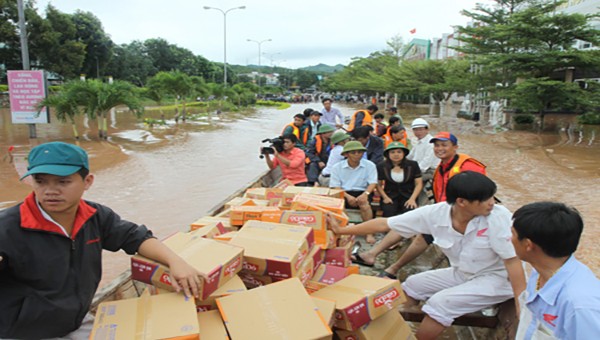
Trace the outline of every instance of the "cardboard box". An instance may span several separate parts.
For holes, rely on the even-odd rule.
[[[279,211],[278,207],[252,206],[235,206],[231,208],[229,219],[230,217],[230,224],[233,226],[242,226],[246,222],[252,220],[261,220],[262,214],[266,212],[270,212]]]
[[[346,267],[347,268],[323,264],[316,269],[314,274],[310,281],[304,286],[310,294],[337,282],[350,275],[359,273],[354,266]]]
[[[338,189],[330,188],[328,196],[336,198],[343,199],[345,198],[345,191],[342,189]]]
[[[233,236],[237,234],[237,231],[233,231],[235,232],[227,232],[223,234],[215,236],[212,238],[215,240],[223,242],[229,242]]]
[[[222,222],[214,222],[210,224],[209,224],[202,228],[197,229],[189,232],[196,236],[212,239],[220,235],[224,234],[228,232],[225,228]]]
[[[382,316],[370,322],[354,331],[340,330],[336,330],[336,334],[340,339],[349,340],[373,340],[390,339],[417,340],[410,327],[405,321],[397,310],[394,309],[389,311]]]
[[[277,279],[273,279],[272,277],[264,275],[257,275],[253,273],[248,271],[242,270],[238,275],[245,285],[247,289],[253,289],[261,286],[265,286],[274,282],[277,282]],[[284,279],[279,279],[282,280]]]
[[[212,216],[205,216],[201,218],[190,224],[190,231],[194,231],[194,230],[202,228],[208,225],[211,225],[218,222],[222,223],[224,227],[227,231],[234,231],[238,229],[233,230],[228,218],[219,218]]]
[[[240,277],[237,275],[220,287],[214,292],[205,300],[200,300],[196,299],[195,304],[196,304],[197,312],[202,312],[209,311],[217,309],[216,300],[217,298],[240,292],[247,291],[247,289],[244,283]]]
[[[283,188],[273,187],[275,188],[251,188],[245,191],[244,197],[255,199],[266,200],[269,202],[269,206],[275,206],[279,205],[280,201],[282,200],[283,194]]]
[[[351,256],[353,245],[352,243],[346,243],[344,246],[327,249],[325,251],[324,264],[331,265],[341,267],[349,267],[352,263]]]
[[[293,203],[291,207],[293,210],[300,211],[318,211],[322,212],[324,216],[329,213],[337,222],[340,227],[344,227],[348,225],[349,221],[349,218],[344,211],[340,214],[333,212],[321,207],[314,204],[306,203]]]
[[[211,310],[211,311],[200,313],[198,313],[197,318],[199,326],[199,335],[201,340],[223,340],[230,339],[220,314],[218,310]]]
[[[294,186],[294,184],[291,180],[287,179],[283,179],[272,188],[275,188],[283,190],[290,186]]]
[[[300,211],[305,210],[310,206],[317,206],[327,210],[341,215],[344,210],[345,201],[342,199],[330,197],[301,193],[296,195],[291,204],[291,209]]]
[[[186,261],[193,267],[208,277],[208,281],[202,278],[199,295],[201,299],[206,299],[221,286],[231,279],[241,270],[243,261],[243,249],[232,245],[197,236],[194,232],[188,233],[177,233],[162,242]],[[171,284],[169,268],[163,264],[146,258],[140,255],[134,255],[131,259],[132,279],[155,285],[156,287],[168,290],[174,290]]]
[[[303,187],[289,186],[283,190],[283,198],[280,205],[289,207],[297,194],[304,193],[315,195],[325,196],[329,196],[329,188],[319,187]]]
[[[224,209],[229,209],[234,206],[268,206],[269,202],[268,200],[253,199],[246,197],[236,197],[224,204]]]
[[[330,286],[324,288],[311,294],[313,296],[336,301],[336,321],[335,326],[346,330],[355,330],[371,321],[376,319],[406,301],[405,297],[398,280],[392,280],[369,276],[355,274],[347,277]]]
[[[315,297],[311,297],[317,308],[319,312],[323,317],[327,323],[330,328],[332,328],[334,324],[335,318],[335,302],[330,300],[323,299]]]
[[[246,271],[259,276],[267,275],[276,278],[288,278],[296,276],[298,269],[314,243],[314,233],[312,228],[256,221],[247,221],[244,226],[231,240],[229,244],[244,248],[244,260],[243,267]]]
[[[222,298],[217,299],[218,307],[227,329],[232,339],[247,339],[276,340],[285,339],[291,340],[320,339],[331,339],[332,333],[326,322],[316,309],[313,301],[306,292],[298,279],[293,278]]]
[[[315,242],[324,249],[336,247],[337,237],[334,233],[327,229],[325,217],[324,213],[320,211],[297,211],[293,210],[283,211],[277,211],[263,212],[261,219],[262,221],[276,223],[294,225],[299,225],[313,228],[314,232]]]
[[[94,321],[94,325],[90,335],[90,339],[106,340],[113,339],[199,339],[199,329],[195,306],[193,300],[187,298],[182,294],[173,293],[150,296],[149,292],[145,292],[138,298],[103,302],[98,307]]]

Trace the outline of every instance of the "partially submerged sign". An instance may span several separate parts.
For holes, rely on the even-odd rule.
[[[23,70],[21,71],[8,71],[9,96],[12,120],[12,124],[30,124],[49,123],[49,116],[47,108],[42,108],[38,114],[37,103],[46,97],[46,84],[44,71],[29,71]]]

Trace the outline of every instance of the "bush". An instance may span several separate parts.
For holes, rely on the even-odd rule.
[[[8,90],[8,85],[0,85],[0,92],[7,92]]]
[[[512,118],[515,124],[531,124],[534,122],[535,118],[533,115],[529,114],[516,114],[518,115],[514,115],[513,118]]]
[[[580,124],[593,125],[600,125],[600,113],[588,112],[577,117],[577,119]]]

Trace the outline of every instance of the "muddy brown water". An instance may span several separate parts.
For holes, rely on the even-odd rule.
[[[95,122],[76,122],[82,137],[79,145],[89,152],[92,171],[96,176],[94,186],[86,193],[85,198],[109,206],[126,219],[147,225],[160,239],[181,230],[229,195],[255,178],[266,169],[265,162],[257,157],[261,139],[277,136],[294,115],[307,107],[322,108],[319,103],[293,104],[289,109],[260,108],[255,111],[222,114],[178,124],[169,119],[166,126],[148,127],[129,113],[118,112],[109,129],[109,141],[98,141]],[[574,206],[583,214],[586,227],[576,256],[592,268],[596,274],[600,274],[599,238],[600,212],[594,207],[599,200],[600,145],[595,139],[596,127],[573,128],[574,116],[548,116],[548,120],[557,130],[540,134],[529,132],[496,130],[488,126],[452,117],[457,108],[451,108],[445,117],[427,116],[428,108],[402,108],[406,123],[421,114],[432,123],[432,132],[450,130],[458,136],[461,151],[479,159],[488,165],[489,174],[499,185],[498,195],[509,209],[513,210],[529,202],[541,200],[558,200]],[[54,121],[50,125],[37,125],[38,140],[29,140],[27,125],[12,125],[8,109],[0,109],[0,158],[4,158],[0,165],[0,209],[15,205],[31,191],[28,181],[18,182],[19,174],[26,170],[25,157],[31,148],[40,143],[57,140],[73,143],[71,126]],[[105,252],[103,260],[103,284],[107,283],[128,267],[130,258],[122,252],[117,253]],[[14,158],[11,163],[5,153],[9,146],[14,146]],[[339,105],[345,115],[350,115],[355,108]],[[155,112],[148,115],[158,118],[159,114]]]

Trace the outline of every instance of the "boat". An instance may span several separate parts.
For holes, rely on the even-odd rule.
[[[493,313],[486,315],[489,311],[468,314],[457,319],[445,334],[451,338],[460,339],[514,339],[518,322],[516,316],[513,300],[511,299],[493,308]],[[146,284],[133,280],[131,274],[131,270],[127,269],[112,281],[97,291],[90,308],[90,313],[95,314],[99,304],[104,302],[139,297],[146,288]],[[207,212],[205,216],[215,216],[224,211],[225,204],[235,198],[242,196],[247,189],[259,187],[271,187],[278,183],[282,175],[278,168],[274,170],[267,170],[220,202]],[[449,265],[444,255],[436,248],[432,247],[429,256],[423,260],[429,268],[441,268]],[[400,313],[406,321],[415,322],[420,322],[424,315],[418,307],[409,309],[399,309]],[[350,222],[360,222],[360,212],[356,210],[347,210]],[[408,264],[404,275],[409,275],[413,272],[417,271],[421,268],[412,268]],[[409,242],[405,242],[400,248],[408,246]],[[388,259],[389,265],[396,259]],[[402,273],[398,276],[402,278]]]

